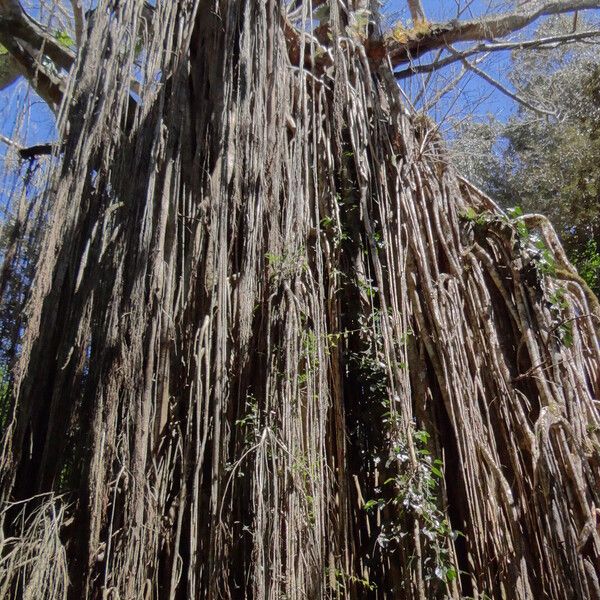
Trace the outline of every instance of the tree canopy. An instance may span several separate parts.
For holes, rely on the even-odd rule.
[[[559,233],[569,255],[595,291],[600,291],[600,210],[599,181],[600,67],[595,47],[580,46],[575,48],[559,48],[542,53],[515,56],[510,79],[534,109],[523,105],[505,124],[494,118],[485,122],[469,121],[460,128],[454,148],[457,163],[468,178],[480,185],[506,207],[520,205],[525,211],[545,214],[550,218]],[[570,28],[571,23],[561,20],[545,25],[553,36]],[[549,114],[542,114],[534,107],[541,107]],[[549,33],[540,30],[540,36]]]

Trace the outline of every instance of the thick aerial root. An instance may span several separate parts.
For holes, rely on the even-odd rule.
[[[8,599],[17,598],[24,600],[59,600],[67,598],[69,582],[66,550],[61,535],[67,525],[67,508],[61,499],[52,495],[48,495],[5,506],[1,515],[2,521],[11,520],[10,528],[15,534],[0,540],[0,597]]]

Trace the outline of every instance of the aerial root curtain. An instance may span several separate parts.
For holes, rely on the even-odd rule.
[[[303,5],[304,25],[288,22],[279,1],[160,2],[147,31],[139,95],[129,96],[140,5],[103,2],[74,74],[61,124],[66,140],[64,156],[47,189],[52,208],[28,308],[28,325],[14,372],[14,408],[2,455],[2,493],[6,502],[2,551],[9,557],[0,584],[6,593],[38,593],[75,598],[461,598],[600,598],[598,514],[600,507],[598,314],[543,220],[509,219],[490,200],[452,172],[432,123],[408,114],[387,62],[353,25],[351,12],[332,2],[325,43],[308,36],[308,2]]]

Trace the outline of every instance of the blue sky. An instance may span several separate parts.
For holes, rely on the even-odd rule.
[[[447,120],[448,128],[458,120],[472,113],[477,118],[484,118],[488,114],[492,114],[502,120],[506,120],[515,109],[514,101],[493,88],[474,74],[468,74],[460,83],[455,93],[447,95],[431,112],[434,119],[441,121]],[[457,17],[456,0],[423,0],[423,7],[427,17],[431,21],[447,21]],[[510,54],[505,52],[494,55],[485,61],[485,69],[491,76],[505,83],[507,73],[510,69]],[[475,0],[469,4],[469,9],[460,16],[465,19],[474,18],[490,12],[490,5],[495,3],[490,0]],[[385,4],[385,12],[408,18],[406,0],[388,0]],[[418,81],[410,81],[403,85],[413,86],[418,85]],[[450,78],[450,72],[444,75]]]
[[[15,137],[13,131],[15,123],[19,121],[22,113],[23,123],[21,128],[24,137],[20,142],[30,145],[47,141],[53,137],[54,119],[50,111],[37,97],[28,90],[25,83],[22,79],[19,83],[0,93],[0,133],[11,138]],[[472,77],[466,80],[467,86],[458,99],[452,99],[454,111],[457,105],[469,111],[477,104],[479,113],[493,112],[508,113],[512,104],[497,94],[480,106],[478,103],[483,95],[490,93],[489,87]],[[424,8],[430,20],[444,20],[455,16],[455,0],[424,0]],[[406,0],[387,0],[384,10],[388,13],[398,13],[398,16],[406,16]],[[488,0],[475,0],[471,8],[473,16],[487,9]],[[6,148],[0,143],[0,157],[4,155]],[[443,106],[439,112],[441,117],[447,109]]]
[[[13,137],[13,126],[22,114],[25,137],[22,141],[26,144],[33,144],[46,141],[53,136],[53,116],[44,104],[27,90],[26,84],[22,81],[4,92],[0,92],[0,133],[9,137]],[[433,111],[433,117],[439,120],[444,119],[449,112],[455,120],[469,113],[474,113],[482,119],[489,112],[502,119],[506,119],[514,109],[514,102],[492,88],[477,76],[471,74],[460,82],[460,93],[449,94]],[[444,21],[456,17],[456,0],[423,0],[424,9],[430,21]],[[485,68],[488,73],[502,81],[506,81],[506,74],[510,67],[510,56],[506,53],[498,53],[485,62]],[[386,0],[384,10],[387,14],[407,18],[406,0]],[[472,0],[469,11],[462,16],[465,18],[475,17],[489,11],[489,7],[493,0]],[[403,84],[409,96],[422,85],[418,78],[413,78]],[[5,151],[4,144],[0,144],[0,158]]]

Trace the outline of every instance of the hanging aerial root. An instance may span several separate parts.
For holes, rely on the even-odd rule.
[[[67,517],[67,506],[62,498],[52,495],[44,495],[27,501],[5,505],[2,511],[2,520],[10,518],[13,535],[9,537],[2,537],[0,544],[0,593],[3,598],[30,600],[41,598],[61,600],[67,598],[69,583],[66,548],[60,536],[73,521]]]
[[[66,154],[47,191],[52,209],[29,297],[28,322],[14,371],[14,405],[1,457],[2,498],[12,502],[59,490],[69,502],[69,520],[58,500],[26,501],[19,530],[15,509],[4,513],[6,590],[30,579],[61,595],[68,584],[71,597],[170,598],[462,598],[595,598],[600,545],[594,521],[600,502],[599,351],[593,304],[545,225],[505,212],[454,173],[437,132],[405,109],[388,63],[370,60],[356,23],[333,1],[326,36],[304,35],[313,23],[304,2],[292,32],[277,2],[221,1],[214,12],[193,1],[157,3],[141,59],[132,44],[142,7],[103,1],[72,81],[61,124]],[[131,76],[138,78],[140,103],[130,100]]]

